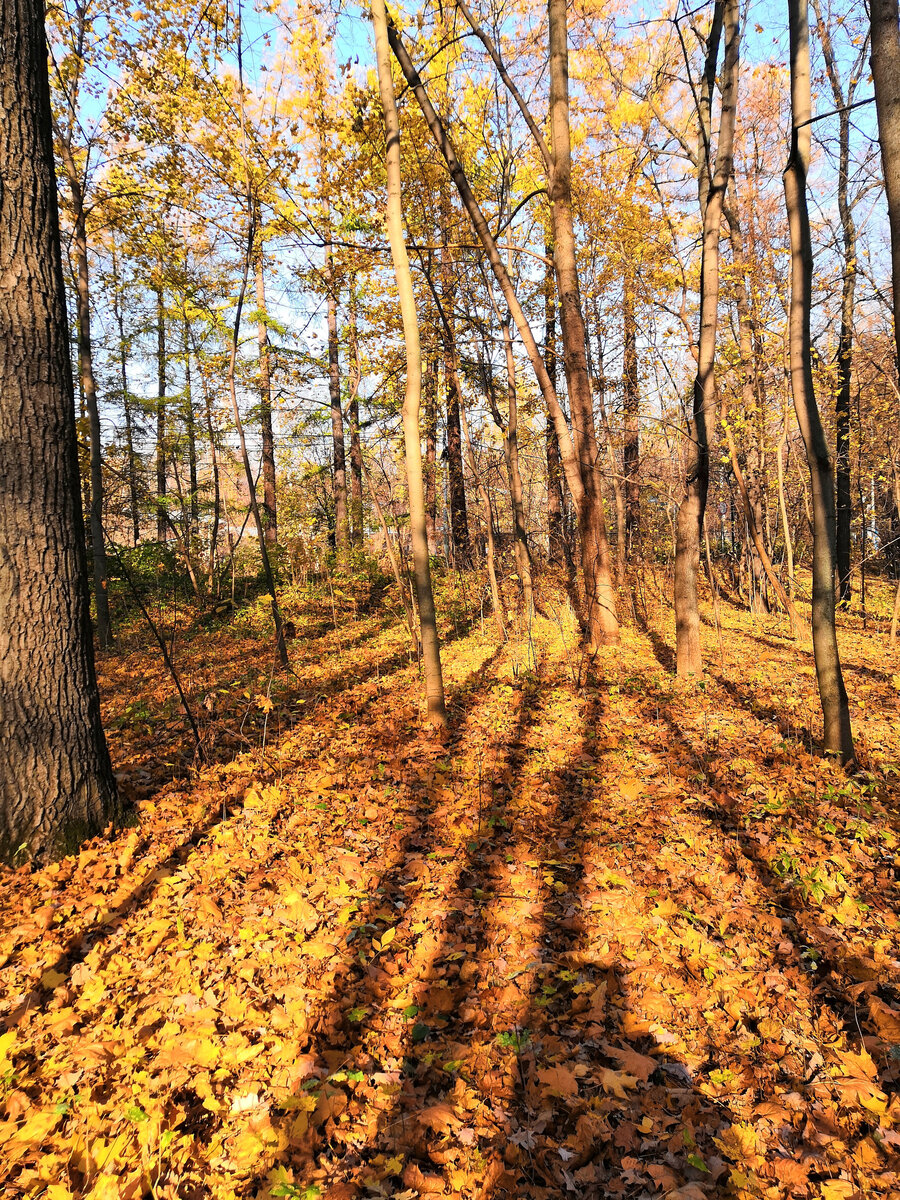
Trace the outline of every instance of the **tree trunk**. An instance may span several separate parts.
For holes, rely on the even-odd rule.
[[[461,398],[456,363],[456,344],[453,311],[454,296],[458,283],[453,263],[453,253],[449,246],[451,240],[449,195],[442,189],[440,211],[442,251],[441,256],[441,299],[446,321],[441,327],[444,356],[444,375],[446,391],[446,442],[448,469],[449,502],[453,548],[457,566],[471,566],[472,556],[466,501],[460,417]]]
[[[262,506],[266,542],[270,545],[277,544],[277,516],[276,471],[272,413],[270,344],[268,334],[263,251],[260,247],[255,266],[255,289],[258,314],[257,327],[260,403],[260,417],[262,456],[263,501]]]
[[[871,28],[871,65],[875,96],[884,179],[891,235],[893,306],[898,369],[900,375],[900,34],[898,0],[870,0]]]
[[[778,443],[776,453],[778,487],[779,507],[785,544],[785,559],[788,577],[788,594],[793,601],[795,589],[795,582],[793,544],[787,509],[784,475],[783,454],[786,450],[788,438],[788,426],[787,411],[785,408],[783,431]]]
[[[566,548],[563,489],[563,477],[558,436],[549,411],[546,420],[546,444],[548,515],[548,561],[555,565],[562,565],[566,560]],[[546,368],[554,389],[557,385],[556,332],[556,309],[555,282],[552,267],[548,267],[545,278],[545,338],[544,357]],[[545,256],[552,260],[552,240],[545,245]]]
[[[438,383],[437,360],[432,356],[427,356],[425,365],[423,394],[424,398],[424,423],[425,453],[424,476],[426,519],[426,531],[430,554],[436,552],[437,481],[436,457],[437,437],[437,397]]]
[[[502,323],[502,334],[506,359],[507,379],[508,417],[503,433],[510,492],[516,562],[524,604],[526,625],[530,625],[533,617],[533,589],[530,552],[528,547],[523,488],[519,460],[516,382],[514,354],[508,319]]]
[[[71,198],[74,233],[73,241],[76,279],[76,307],[78,352],[82,394],[89,421],[90,435],[90,488],[89,525],[93,570],[97,636],[101,649],[108,649],[112,642],[109,606],[108,581],[103,514],[104,488],[102,466],[102,439],[92,350],[89,263],[83,191],[75,162],[68,146],[63,146],[63,157]]]
[[[166,333],[163,288],[160,286],[156,288],[157,312],[157,364],[158,386],[156,444],[157,508],[157,541],[163,543],[167,537],[167,526],[165,502],[167,487],[166,452],[166,391],[167,387],[166,366]]]
[[[221,505],[220,478],[214,425],[208,381],[198,355],[198,362],[203,388],[206,420],[210,449],[213,490],[213,521],[210,533],[208,574],[211,588],[215,570]]]
[[[715,358],[717,331],[719,279],[719,243],[723,203],[731,175],[739,58],[740,32],[736,0],[716,0],[715,14],[707,48],[706,65],[698,108],[700,151],[698,157],[698,191],[703,223],[700,282],[700,326],[692,416],[685,458],[683,497],[677,513],[674,591],[676,628],[676,664],[679,677],[702,672],[698,586],[701,543],[709,479],[709,444],[707,420],[715,405]],[[708,154],[718,48],[723,24],[727,27],[720,126],[714,169]]]
[[[551,416],[557,436],[565,477],[579,521],[585,504],[585,486],[566,418],[538,347],[528,320],[517,297],[493,235],[439,117],[395,27],[388,24],[389,43],[404,76],[417,99],[426,122],[443,157],[477,236],[481,243],[523,343],[547,409]],[[582,560],[593,564],[587,570],[594,576],[600,568],[596,564],[597,547],[588,542],[582,544]]]
[[[836,447],[835,467],[836,485],[836,536],[835,551],[839,602],[848,607],[852,593],[851,568],[851,532],[852,516],[850,446],[852,361],[856,274],[856,230],[849,193],[850,147],[850,112],[848,106],[853,103],[858,75],[862,73],[864,48],[856,67],[852,69],[845,96],[827,23],[823,18],[820,0],[814,0],[814,8],[826,69],[839,119],[839,165],[837,197],[843,244],[843,265],[840,332],[837,355],[838,380],[835,401]]]
[[[460,411],[462,428],[470,471],[483,505],[486,533],[486,562],[494,616],[501,639],[504,643],[508,639],[503,612],[503,602],[496,570],[496,560],[493,513],[489,491],[478,470],[464,405]]]
[[[361,383],[361,368],[359,352],[357,306],[354,277],[350,282],[349,327],[349,348],[350,368],[352,373],[350,398],[347,409],[348,421],[350,428],[351,498],[351,541],[353,546],[362,548],[364,540],[363,484],[363,463],[361,445],[359,411],[359,390]]]
[[[590,380],[587,372],[585,332],[577,271],[571,197],[571,155],[568,90],[568,50],[565,0],[548,0],[550,76],[550,126],[552,142],[552,164],[549,187],[560,320],[575,450],[580,467],[583,499],[578,512],[581,538],[586,627],[592,646],[618,641],[615,592],[612,583]]]
[[[3,697],[3,723],[0,732],[0,859],[9,862],[23,858],[43,859],[75,850],[84,839],[99,833],[121,811],[102,728],[91,635],[83,520],[81,509],[74,402],[59,235],[43,6],[35,0],[10,0],[0,8],[0,111],[0,162],[5,163],[0,205],[0,453],[4,500],[0,508],[0,693]]]
[[[341,399],[341,388],[337,318],[337,284],[329,232],[325,250],[325,279],[327,295],[327,318],[329,373],[329,390],[331,413],[333,462],[333,484],[335,511],[335,545],[338,571],[348,573],[350,569],[350,533],[346,468],[345,440]]]
[[[121,285],[118,272],[118,263],[115,243],[113,240],[111,257],[113,272],[112,305],[119,336],[119,360],[126,439],[126,449],[128,464],[128,482],[134,545],[138,545],[140,538],[140,512],[138,496],[138,484],[136,455],[134,445],[134,431],[127,372],[128,362],[128,344],[125,333],[124,318],[120,290]]]
[[[639,536],[640,512],[639,463],[639,385],[637,347],[637,331],[635,315],[635,284],[633,267],[627,265],[623,280],[623,323],[624,345],[623,370],[623,471],[625,479],[625,525],[628,557],[632,555],[636,541]]]
[[[199,532],[199,502],[196,433],[196,425],[193,406],[190,342],[188,322],[185,314],[183,326],[183,349],[185,368],[185,415],[188,440],[189,478],[190,542],[195,543]]]
[[[435,726],[445,729],[447,719],[425,523],[425,506],[419,421],[421,382],[421,359],[418,324],[411,275],[404,237],[401,185],[400,128],[391,74],[387,14],[383,0],[372,0],[371,9],[375,34],[377,70],[385,126],[387,190],[386,222],[402,316],[407,363],[403,419],[415,586],[418,604],[428,717]]]
[[[807,0],[789,0],[792,127],[790,154],[783,178],[790,237],[791,259],[791,295],[789,317],[790,372],[794,405],[806,449],[812,499],[813,539],[812,631],[818,687],[823,710],[825,751],[837,755],[843,764],[852,761],[854,753],[848,701],[841,669],[835,624],[834,557],[834,489],[828,448],[814,393],[811,358],[810,321],[813,261],[806,192],[810,145],[811,105]]]

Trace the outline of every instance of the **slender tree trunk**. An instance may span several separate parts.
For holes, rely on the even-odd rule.
[[[565,366],[574,438],[584,496],[578,512],[581,539],[586,624],[593,646],[618,641],[615,591],[612,584],[592,398],[586,358],[586,338],[577,271],[571,195],[571,155],[568,90],[568,48],[565,0],[548,0],[550,79],[550,125],[552,144],[552,169],[550,173],[550,196],[561,331],[565,353]]]
[[[193,404],[191,362],[190,343],[188,323],[185,314],[183,328],[183,350],[185,366],[185,415],[188,440],[189,480],[190,540],[195,541],[199,532],[199,496],[197,450],[196,441],[196,425]]]
[[[850,112],[848,106],[853,102],[858,74],[862,74],[865,46],[851,74],[845,96],[827,22],[823,19],[820,0],[813,0],[820,41],[839,122],[838,152],[839,158],[837,201],[843,241],[843,265],[840,332],[837,355],[838,380],[835,401],[836,447],[835,469],[836,489],[836,536],[835,551],[839,602],[848,607],[852,594],[851,551],[852,501],[850,447],[852,362],[856,275],[856,229],[849,194],[850,148]]]
[[[252,206],[248,205],[248,217],[249,225],[243,274],[237,302],[230,351],[227,378],[233,418],[238,436],[251,509],[256,529],[264,576],[270,597],[278,653],[281,664],[286,667],[289,663],[275,581],[265,537],[265,529],[257,496],[256,484],[247,449],[243,424],[237,400],[235,375],[242,311],[247,288],[250,265],[253,259],[255,225]]]
[[[41,859],[74,851],[84,839],[99,833],[121,812],[102,727],[91,632],[83,519],[81,510],[73,386],[60,247],[43,7],[37,0],[9,0],[0,7],[0,112],[0,161],[5,165],[0,205],[0,440],[4,497],[0,507],[0,691],[4,716],[0,733],[0,860]]]
[[[383,535],[385,547],[404,610],[407,627],[411,638],[413,655],[418,655],[420,650],[419,638],[416,630],[415,617],[411,597],[407,587],[407,581],[401,568],[400,561],[394,546],[384,512],[377,495],[377,491],[365,464],[361,460],[361,470],[369,491]]]
[[[325,277],[327,297],[327,316],[328,346],[333,462],[333,481],[335,512],[335,543],[338,571],[348,573],[350,569],[350,532],[346,467],[345,439],[341,398],[341,387],[337,317],[337,282],[329,232],[326,246]]]
[[[474,230],[482,245],[530,361],[540,390],[556,430],[565,477],[577,513],[583,508],[585,492],[580,467],[564,413],[529,324],[505,267],[496,242],[441,121],[432,104],[396,28],[390,23],[388,29],[389,43],[404,76],[417,99],[426,122],[443,157]]]
[[[831,462],[815,396],[812,377],[810,323],[813,261],[806,192],[810,145],[811,90],[810,83],[808,11],[806,0],[789,0],[792,124],[790,155],[783,177],[791,247],[791,295],[789,317],[790,368],[794,406],[806,449],[812,498],[813,536],[812,630],[818,687],[823,710],[825,750],[849,764],[854,755],[848,700],[841,668],[835,625],[834,559],[834,495]]]
[[[639,534],[640,514],[639,459],[640,453],[639,434],[639,383],[637,349],[637,330],[635,314],[635,283],[633,266],[628,265],[625,270],[623,278],[623,323],[624,345],[623,372],[623,462],[625,482],[626,524],[627,554],[632,555]]]
[[[101,649],[108,649],[112,642],[108,587],[108,576],[103,519],[104,489],[102,466],[102,441],[97,392],[93,364],[89,264],[83,190],[75,162],[68,146],[63,146],[63,157],[71,198],[74,229],[73,245],[75,256],[77,333],[81,388],[90,428],[90,485],[89,526],[92,556],[97,637]]]
[[[134,430],[127,371],[128,365],[128,343],[126,337],[120,289],[121,285],[118,270],[118,261],[115,243],[113,240],[111,257],[113,272],[112,305],[119,336],[119,362],[125,424],[127,462],[128,460],[128,482],[134,545],[138,545],[140,538],[140,512],[138,496],[138,480],[136,455],[134,445]]]
[[[415,585],[418,604],[428,716],[434,725],[445,729],[447,721],[437,628],[431,580],[425,519],[425,505],[419,420],[421,381],[421,361],[419,333],[411,275],[404,237],[401,185],[400,128],[391,74],[387,14],[383,0],[372,0],[371,9],[375,33],[377,71],[385,125],[387,190],[386,221],[401,309],[407,358],[406,387],[403,416]]]
[[[436,448],[437,444],[437,404],[438,378],[437,361],[432,355],[426,358],[424,377],[424,415],[425,459],[424,473],[426,520],[426,530],[430,553],[436,553],[437,479]]]
[[[489,491],[478,470],[464,405],[460,411],[462,428],[470,471],[483,506],[486,532],[486,562],[494,616],[501,639],[504,643],[508,637],[504,621],[503,602],[496,569],[496,557],[493,513]]]
[[[555,565],[562,565],[566,559],[566,548],[563,489],[563,478],[558,435],[549,411],[546,420],[546,447],[548,514],[548,561]],[[557,384],[556,331],[556,305],[555,280],[552,267],[548,266],[545,278],[545,339],[544,358],[548,374],[555,391]],[[552,239],[545,246],[545,256],[552,261]]]
[[[898,0],[870,0],[871,28],[871,67],[874,86],[882,161],[891,235],[893,306],[898,369],[900,375],[900,33]]]
[[[717,0],[707,51],[706,64],[699,106],[700,142],[698,186],[703,225],[700,284],[700,332],[698,342],[697,369],[693,392],[693,411],[685,460],[683,495],[676,519],[675,573],[676,663],[679,677],[702,672],[698,586],[700,551],[709,479],[708,416],[715,407],[715,358],[717,331],[719,278],[719,244],[723,203],[731,175],[737,89],[740,32],[736,0]],[[720,127],[714,167],[709,157],[709,143],[718,49],[723,24],[727,27]]]
[[[533,588],[530,553],[528,545],[523,488],[519,460],[518,437],[518,415],[516,387],[515,362],[508,318],[502,322],[502,333],[505,353],[507,376],[508,419],[503,429],[505,457],[507,464],[511,503],[516,562],[524,604],[526,625],[533,619]]]
[[[166,391],[167,387],[166,356],[166,332],[163,287],[159,286],[156,290],[157,310],[157,368],[158,384],[156,446],[157,506],[157,541],[163,543],[167,537],[167,528],[165,500],[167,489],[166,450]]]
[[[350,282],[349,323],[349,356],[351,373],[351,394],[347,409],[348,423],[350,427],[351,503],[351,541],[354,547],[362,547],[364,540],[363,481],[363,463],[360,432],[359,403],[359,392],[362,374],[359,352],[357,303],[354,277]]]
[[[216,558],[221,507],[220,476],[211,401],[207,377],[198,359],[203,388],[208,439],[209,439],[213,488],[213,520],[210,534],[208,576],[211,588],[216,566]]]
[[[461,397],[457,369],[455,326],[453,315],[454,293],[458,285],[450,244],[451,239],[449,194],[442,190],[440,209],[442,252],[441,257],[441,296],[445,322],[441,327],[444,356],[444,374],[446,393],[446,426],[450,519],[455,560],[459,566],[471,566],[472,556],[466,501],[460,416]]]
[[[788,438],[788,422],[787,411],[785,408],[783,432],[778,444],[776,454],[779,504],[779,508],[785,545],[785,557],[788,579],[788,594],[793,601],[795,589],[795,581],[793,543],[787,509],[784,475],[783,455],[786,451]]]
[[[265,286],[265,267],[263,250],[261,246],[255,262],[255,290],[258,313],[257,332],[260,400],[260,420],[262,451],[263,509],[266,543],[274,546],[277,542],[277,515],[276,470],[272,412],[271,375],[271,350],[268,334]]]
[[[606,445],[607,459],[612,481],[616,518],[616,567],[617,583],[620,589],[625,588],[626,578],[627,525],[627,517],[625,495],[614,450],[611,429],[605,400],[606,382],[603,351],[598,337],[598,359],[599,373],[596,379],[596,391],[598,404]]]

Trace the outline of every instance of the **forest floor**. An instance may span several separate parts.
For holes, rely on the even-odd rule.
[[[198,771],[171,685],[145,632],[133,631],[101,663],[105,724],[125,792],[137,799],[137,823],[51,867],[1,875],[0,1187],[4,1196],[177,1197],[664,1197],[895,1197],[900,1195],[900,776],[900,656],[855,616],[844,617],[841,638],[863,771],[852,779],[817,754],[818,709],[811,657],[788,640],[779,618],[754,618],[722,602],[722,650],[704,609],[708,670],[700,682],[681,686],[672,678],[672,614],[654,609],[590,665],[580,660],[567,616],[537,619],[531,640],[499,645],[490,622],[466,621],[461,598],[444,632],[443,662],[453,732],[445,742],[423,730],[421,688],[398,617],[296,592],[285,600],[299,637],[291,644],[293,674],[272,674],[272,641],[258,603],[220,629],[181,613],[173,650],[212,760]]]

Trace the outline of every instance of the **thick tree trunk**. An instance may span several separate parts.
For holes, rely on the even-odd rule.
[[[560,320],[574,440],[584,494],[579,510],[586,625],[591,643],[596,646],[618,641],[615,593],[611,577],[598,448],[586,356],[586,338],[577,271],[571,195],[571,155],[568,90],[568,48],[565,0],[548,0],[550,79],[550,125],[552,145],[552,167],[549,187]]]
[[[719,244],[723,203],[731,175],[739,58],[740,33],[736,0],[717,0],[707,51],[706,66],[698,111],[700,130],[698,186],[703,225],[700,283],[700,328],[692,412],[684,468],[683,497],[677,513],[674,579],[677,672],[680,677],[702,672],[698,586],[701,543],[709,479],[708,415],[715,409],[715,356],[717,332],[719,280]],[[718,48],[723,24],[727,27],[720,127],[714,168],[708,154]]]
[[[837,755],[843,763],[849,763],[854,755],[849,709],[836,638],[833,541],[834,533],[834,495],[831,462],[814,392],[811,357],[810,322],[813,260],[806,192],[810,145],[811,104],[807,0],[789,0],[792,128],[790,154],[783,178],[791,246],[791,294],[789,318],[790,370],[794,405],[806,449],[812,498],[813,542],[812,630],[818,687],[823,710],[825,751]]]
[[[893,304],[898,370],[900,374],[900,33],[898,0],[870,0],[871,28],[871,65],[876,104],[885,188],[887,199],[891,237]]]
[[[387,15],[383,0],[372,0],[371,9],[375,33],[377,71],[385,125],[387,190],[386,222],[401,309],[407,360],[406,383],[403,416],[415,586],[418,604],[428,717],[440,729],[446,727],[447,719],[425,523],[425,506],[419,421],[421,382],[421,358],[417,315],[404,234],[401,188],[400,127],[391,73]]]
[[[268,334],[263,251],[260,247],[255,266],[255,288],[258,313],[257,332],[259,375],[263,495],[262,509],[265,529],[265,540],[270,545],[277,544],[277,515],[276,470],[272,412],[271,377],[271,358]]]
[[[0,735],[0,860],[41,859],[71,851],[119,815],[119,803],[101,723],[90,624],[83,519],[81,514],[74,403],[59,237],[43,6],[35,0],[7,0],[0,8],[0,158],[5,170],[0,197],[0,470],[4,499],[0,506],[0,703],[4,715]]]
[[[635,280],[632,266],[627,266],[623,278],[623,328],[624,346],[623,369],[623,471],[625,479],[625,494],[627,554],[631,555],[639,535],[640,515],[639,461],[640,445],[639,382],[637,348],[637,330],[635,312]]]
[[[156,290],[157,310],[157,369],[158,385],[157,408],[156,445],[157,517],[157,542],[165,542],[167,537],[167,525],[165,501],[167,488],[166,449],[166,393],[167,387],[166,354],[166,331],[163,287],[159,286]]]

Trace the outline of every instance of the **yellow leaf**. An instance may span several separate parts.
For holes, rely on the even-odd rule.
[[[637,1078],[626,1073],[607,1069],[601,1069],[599,1077],[601,1085],[606,1092],[622,1099],[626,1099],[625,1089],[637,1087]]]

